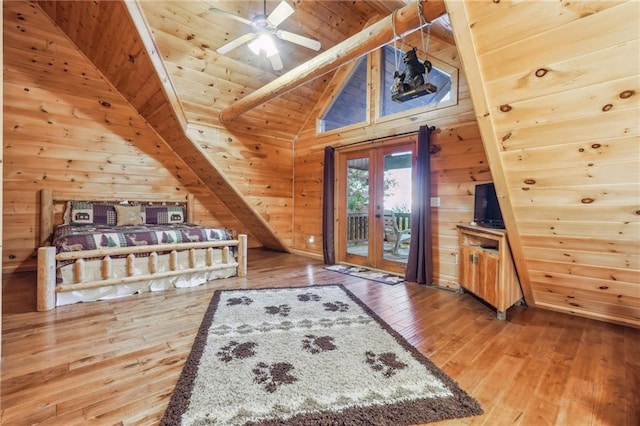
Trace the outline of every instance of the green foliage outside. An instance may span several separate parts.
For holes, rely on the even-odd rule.
[[[366,213],[368,208],[369,196],[369,174],[367,170],[348,168],[347,207],[349,213]],[[383,183],[385,193],[389,190],[398,187],[398,182],[392,178],[385,178]],[[391,209],[397,213],[407,213],[410,211],[409,206],[397,206]]]

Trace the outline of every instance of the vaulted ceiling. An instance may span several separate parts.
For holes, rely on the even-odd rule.
[[[180,103],[189,122],[216,125],[222,109],[280,77],[361,31],[367,26],[414,2],[398,0],[354,1],[298,1],[291,3],[296,11],[277,28],[318,40],[322,46],[319,52],[275,38],[276,44],[285,68],[275,72],[267,58],[254,55],[245,43],[223,55],[216,53],[216,49],[252,30],[249,25],[211,10],[212,7],[249,20],[264,11],[263,1],[252,0],[239,2],[223,1],[162,1],[140,2],[143,12],[180,99]],[[287,139],[294,138],[327,84],[330,74],[326,74],[295,89],[261,107],[246,112],[228,127],[240,130],[264,132]],[[434,37],[440,36],[452,44],[453,36],[444,16],[435,22],[432,29]],[[267,15],[281,2],[270,0],[266,2]],[[438,2],[444,12],[443,2]]]

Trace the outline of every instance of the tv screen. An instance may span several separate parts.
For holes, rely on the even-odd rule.
[[[484,227],[504,229],[504,224],[499,205],[498,200],[493,183],[477,184],[475,188],[474,221],[477,225]]]

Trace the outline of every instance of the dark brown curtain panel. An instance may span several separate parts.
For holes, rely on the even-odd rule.
[[[335,174],[334,155],[334,147],[325,147],[324,156],[323,185],[323,214],[322,221],[323,243],[323,253],[324,263],[330,265],[335,264],[334,225],[334,180]]]
[[[418,139],[417,160],[415,180],[412,185],[412,201],[410,225],[411,233],[411,240],[408,260],[405,277],[407,281],[416,282],[422,284],[432,284],[433,267],[432,256],[430,200],[430,134],[436,128],[422,125],[419,130]]]

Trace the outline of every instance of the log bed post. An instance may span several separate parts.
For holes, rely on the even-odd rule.
[[[222,263],[227,264],[229,263],[229,248],[228,246],[222,248]]]
[[[237,273],[238,277],[245,277],[247,273],[247,234],[239,234],[238,237],[238,266]]]
[[[56,283],[55,264],[56,248],[52,246],[38,248],[37,277],[37,311],[46,311],[54,309],[56,305],[56,296],[55,287]]]
[[[187,196],[186,220],[186,222],[192,224],[194,223],[195,205],[195,199],[194,194],[189,193]]]
[[[40,242],[39,246],[42,247],[48,244],[52,236],[54,228],[53,219],[54,221],[53,204],[53,194],[51,190],[47,189],[42,189],[40,192],[40,234],[39,236]]]

